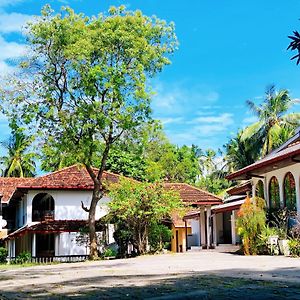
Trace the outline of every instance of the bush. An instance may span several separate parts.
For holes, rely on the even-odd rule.
[[[104,257],[113,257],[117,256],[117,251],[113,249],[109,248],[105,249],[105,250],[103,254]]]
[[[290,240],[289,241],[289,248],[291,256],[295,256],[296,257],[300,256],[300,240],[298,239],[292,239]]]
[[[248,196],[238,212],[237,226],[238,230],[238,234],[241,236],[243,244],[243,250],[245,255],[255,255],[259,253],[259,235],[262,233],[266,226],[266,214],[264,209],[265,203],[263,199],[256,197],[251,200]]]
[[[16,258],[13,263],[16,264],[23,264],[27,263],[31,261],[31,253],[27,252],[23,252],[19,254]]]
[[[277,228],[266,226],[267,227],[263,228],[261,232],[258,236],[259,238],[257,242],[257,246],[258,254],[274,254],[274,250],[275,250],[275,254],[278,250],[279,249],[273,249],[275,248],[270,245],[270,237],[274,236],[278,236],[278,232]]]
[[[6,259],[8,254],[8,252],[6,248],[0,247],[0,263],[6,263]]]
[[[149,231],[149,243],[152,251],[160,251],[167,248],[171,240],[172,234],[172,230],[171,230],[166,226],[155,222],[151,224]]]

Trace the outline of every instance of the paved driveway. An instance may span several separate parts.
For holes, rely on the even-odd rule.
[[[180,254],[169,254],[141,257],[130,259],[40,266],[25,268],[0,270],[0,299],[60,299],[64,298],[83,299],[184,299],[300,299],[300,259],[294,258],[263,256],[246,257],[227,253],[220,253],[208,251]]]

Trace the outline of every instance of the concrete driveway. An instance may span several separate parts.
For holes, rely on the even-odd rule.
[[[248,257],[227,253],[220,253],[213,251],[203,251],[191,253],[147,256],[129,259],[53,265],[11,269],[0,269],[0,299],[60,299],[64,298],[81,299],[220,299],[300,299],[300,259],[277,256],[258,256]]]

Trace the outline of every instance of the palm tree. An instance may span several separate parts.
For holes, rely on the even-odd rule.
[[[287,90],[281,90],[277,93],[274,88],[276,87],[272,86],[266,90],[266,97],[263,103],[258,106],[252,101],[249,100],[246,102],[248,106],[255,114],[258,118],[257,122],[249,126],[243,131],[242,138],[243,140],[247,139],[258,140],[262,141],[262,146],[261,155],[264,156],[271,152],[275,148],[279,146],[287,138],[293,135],[294,131],[300,124],[300,113],[291,113],[287,114],[287,111],[298,101],[291,99]]]
[[[7,177],[33,177],[35,174],[35,169],[36,167],[35,160],[37,157],[36,153],[28,152],[29,147],[32,145],[33,139],[34,138],[26,136],[23,132],[23,130],[16,126],[15,122],[14,124],[9,124],[12,129],[11,136],[8,141],[5,141],[0,143],[7,151],[7,155],[0,157],[0,163],[2,166],[2,176]]]
[[[244,132],[243,130],[239,132],[235,138],[231,138],[229,142],[224,146],[226,153],[224,158],[226,169],[229,173],[245,167],[255,162],[258,158],[260,153],[261,145],[261,141],[252,139],[251,140],[247,139],[243,139]]]

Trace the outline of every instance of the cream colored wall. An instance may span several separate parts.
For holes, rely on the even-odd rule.
[[[254,195],[256,185],[260,179],[261,180],[262,180],[264,184],[265,199],[266,199],[267,205],[269,208],[269,193],[268,189],[270,180],[274,175],[277,179],[279,184],[280,198],[280,202],[282,207],[283,207],[284,199],[284,178],[287,173],[290,172],[293,174],[295,180],[296,190],[296,192],[297,212],[300,213],[300,164],[298,163],[293,164],[295,165],[288,166],[280,169],[276,169],[270,172],[263,174],[264,178],[263,179],[257,178],[252,177],[251,182],[252,180],[252,191]]]
[[[186,232],[184,227],[175,227],[173,224],[172,226],[172,235],[171,246],[171,250],[172,252],[176,252],[176,232],[178,229],[178,239],[179,251],[180,249],[180,244],[182,247],[182,251],[185,252],[186,252]],[[191,228],[189,226],[187,229],[187,234],[191,234],[192,232]]]

